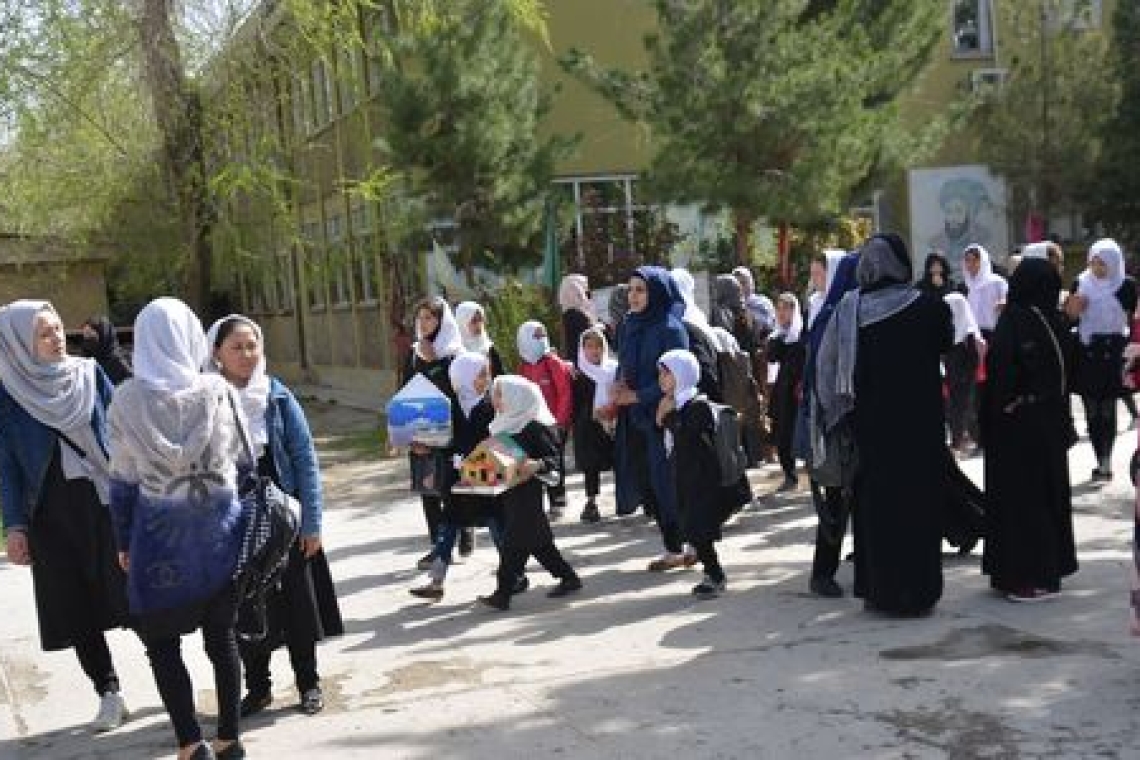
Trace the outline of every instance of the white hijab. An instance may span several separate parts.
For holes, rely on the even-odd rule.
[[[680,409],[698,394],[697,384],[700,378],[700,366],[692,353],[683,349],[673,349],[662,355],[658,364],[665,366],[674,377],[675,383],[673,394],[676,409]]]
[[[1049,247],[1047,242],[1036,242],[1024,246],[1021,251],[1022,259],[1038,258],[1047,260]]]
[[[695,295],[696,283],[692,274],[684,268],[674,268],[669,272],[681,295],[685,305],[683,319],[693,322],[699,326],[708,327],[709,325],[707,316],[697,303]]]
[[[248,381],[244,387],[233,386],[237,392],[246,427],[254,446],[263,447],[268,444],[268,433],[266,415],[269,401],[270,385],[265,355],[263,334],[259,325],[251,319],[241,314],[231,314],[214,322],[206,333],[207,345],[217,351],[218,336],[222,326],[231,321],[236,321],[250,326],[254,333],[261,348],[261,356]],[[206,371],[221,374],[221,364],[212,357],[205,365]]]
[[[457,355],[452,361],[449,367],[449,378],[452,386],[464,415],[470,418],[473,409],[486,394],[477,392],[474,386],[475,380],[482,371],[488,367],[488,360],[485,354],[477,351],[464,351]]]
[[[486,327],[486,316],[483,307],[474,301],[464,301],[456,306],[454,315],[458,325],[464,348],[468,351],[478,352],[487,355],[494,343],[488,334]],[[477,334],[472,331],[472,323],[476,315],[483,316],[483,330]]]
[[[133,357],[134,377],[152,389],[171,392],[189,389],[199,382],[201,371],[210,354],[201,323],[192,310],[178,299],[163,297],[151,301],[138,315],[135,320]]]
[[[792,293],[784,292],[778,298],[778,302],[788,302],[793,308],[793,315],[791,324],[786,328],[778,324],[773,335],[779,338],[786,344],[794,344],[800,341],[804,326],[804,322],[798,298]]]
[[[579,370],[593,381],[595,386],[593,405],[594,410],[608,406],[611,400],[612,390],[616,377],[618,362],[611,356],[603,328],[599,326],[594,326],[582,332],[580,337],[577,357]],[[598,364],[590,363],[584,349],[586,338],[595,337],[601,341],[602,347],[602,361]]]
[[[1083,343],[1088,344],[1094,335],[1128,335],[1127,317],[1116,295],[1125,280],[1122,251],[1114,240],[1106,238],[1095,242],[1088,251],[1088,261],[1098,258],[1107,266],[1107,276],[1102,279],[1095,276],[1089,267],[1078,277],[1077,293],[1087,298],[1087,306],[1080,319],[1078,332]]]
[[[728,330],[722,327],[715,327],[712,331],[717,341],[718,351],[733,354],[740,353],[741,349],[738,342],[733,334]]]
[[[959,293],[949,293],[944,295],[943,299],[952,312],[955,333],[954,338],[954,346],[962,343],[968,335],[973,335],[977,342],[984,343],[984,339],[974,317],[966,297]]]
[[[544,325],[540,321],[530,320],[520,325],[516,334],[517,347],[521,358],[529,364],[535,364],[551,351],[550,339]],[[538,330],[542,330],[543,336],[537,338],[535,334]]]
[[[807,325],[810,329],[822,308],[832,284],[840,261],[847,255],[847,251],[836,249],[829,249],[824,251],[826,262],[825,284],[821,292],[813,290],[808,299],[808,310]]]
[[[493,392],[500,394],[502,410],[497,412],[489,427],[489,432],[493,435],[505,434],[510,435],[518,433],[532,421],[549,426],[554,425],[556,421],[546,404],[538,385],[523,377],[516,375],[502,375],[494,379]]]
[[[109,503],[109,463],[107,454],[95,435],[91,419],[99,395],[95,360],[66,356],[55,362],[40,361],[35,354],[36,337],[35,322],[40,313],[56,314],[54,307],[47,301],[19,300],[0,308],[0,381],[16,403],[37,421],[63,434],[86,455],[85,462],[90,465],[90,470],[86,469],[69,447],[61,443],[61,457],[66,478],[88,477],[95,486],[101,502]]]
[[[569,274],[564,276],[559,288],[559,305],[563,311],[577,309],[587,316],[591,322],[596,320],[593,304],[589,296],[589,287],[588,278],[581,274]]]
[[[992,330],[996,325],[999,305],[1004,299],[1008,290],[1008,285],[1005,279],[994,273],[990,254],[983,246],[974,244],[966,247],[964,255],[972,251],[978,252],[980,265],[977,276],[972,276],[964,263],[962,269],[963,279],[968,291],[967,298],[978,326],[985,330]]]
[[[433,300],[435,305],[441,306],[442,312],[439,321],[439,326],[432,343],[437,359],[456,355],[463,349],[463,345],[458,324],[453,314],[450,306],[444,299],[437,297]],[[413,348],[420,357],[424,358],[419,351],[419,342],[424,340],[426,336],[421,334],[417,318],[416,323],[416,332],[417,342]]]

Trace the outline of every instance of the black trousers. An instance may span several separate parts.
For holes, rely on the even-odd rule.
[[[850,502],[840,488],[821,487],[813,480],[811,484],[812,495],[819,519],[812,562],[812,579],[833,579],[839,567],[843,539],[846,533],[850,510]]]
[[[559,480],[555,484],[546,486],[546,491],[550,501],[551,509],[562,510],[566,505],[566,495],[565,480],[566,470],[565,455],[566,433],[559,428],[557,435],[559,440],[557,451]]]
[[[97,694],[101,696],[109,692],[118,692],[120,688],[119,680],[113,665],[112,657],[103,632],[99,631],[93,631],[82,638],[77,638],[73,646],[76,655],[83,670],[90,680]]]
[[[1088,396],[1082,396],[1085,411],[1090,442],[1098,459],[1111,459],[1117,432],[1117,400],[1115,396],[1104,398]]]
[[[553,576],[562,580],[569,580],[577,578],[576,573],[565,560],[553,542],[534,549],[522,549],[506,546],[501,548],[499,567],[496,574],[497,578],[496,594],[509,597],[525,569],[528,558],[532,555]]]
[[[237,740],[239,731],[241,666],[234,627],[237,609],[237,599],[233,587],[227,587],[206,608],[201,625],[205,651],[213,666],[218,708],[217,738],[224,741]],[[146,650],[162,701],[172,723],[180,748],[202,741],[201,727],[196,717],[193,684],[181,654],[181,636],[144,639]]]
[[[269,642],[241,642],[239,646],[247,691],[256,694],[269,694],[272,688],[270,665],[274,645],[283,640],[288,650],[298,692],[302,694],[319,685],[319,676],[317,668],[316,643],[321,634],[318,605],[305,558],[299,547],[295,543],[290,552],[288,562],[281,580],[280,588],[273,591],[267,602],[269,609]]]
[[[430,544],[434,545],[436,537],[438,534],[439,527],[443,520],[443,508],[441,496],[423,495],[421,497],[422,506]]]
[[[708,578],[716,583],[723,582],[726,578],[722,566],[720,565],[714,542],[710,540],[704,541],[691,541],[692,544]]]
[[[588,470],[583,470],[585,491],[588,498],[592,499],[600,494],[601,476],[601,470]]]

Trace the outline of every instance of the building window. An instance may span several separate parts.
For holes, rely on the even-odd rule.
[[[1101,25],[1102,5],[1101,0],[1057,0],[1055,4],[1048,7],[1050,30],[1059,31],[1064,29],[1080,31],[1098,29]]]
[[[291,313],[294,306],[294,295],[292,261],[287,250],[276,255],[275,280],[278,296],[277,303],[279,312]]]
[[[991,0],[954,0],[952,16],[952,43],[954,56],[966,57],[984,57],[993,55],[993,21]]]
[[[355,281],[355,291],[361,304],[366,305],[375,305],[377,289],[375,259],[375,236],[373,232],[373,214],[371,205],[366,202],[350,209],[350,225],[355,243],[356,265],[353,270]]]
[[[334,116],[333,92],[329,66],[322,58],[312,62],[311,72],[312,76],[313,126],[318,129],[328,124]]]
[[[651,207],[635,202],[636,179],[632,174],[555,180],[556,188],[563,201],[572,204],[574,212],[570,234],[571,254],[577,258],[576,265],[582,264],[585,247],[599,244],[598,238],[605,238],[604,244],[609,247],[611,261],[616,257],[612,254],[629,253],[638,249],[636,236],[637,222]]]

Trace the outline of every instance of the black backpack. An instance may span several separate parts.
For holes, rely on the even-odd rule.
[[[710,411],[713,422],[712,443],[716,455],[719,486],[726,487],[736,485],[745,474],[747,467],[747,457],[742,444],[740,415],[734,407],[705,400]]]

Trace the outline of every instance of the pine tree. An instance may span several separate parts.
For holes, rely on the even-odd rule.
[[[761,217],[776,222],[806,221],[844,211],[854,192],[875,175],[906,162],[930,135],[902,129],[894,102],[923,68],[944,25],[945,3],[938,0],[656,0],[658,31],[645,39],[649,62],[646,71],[607,70],[577,49],[564,56],[561,63],[613,103],[623,116],[647,126],[657,149],[647,176],[648,187],[666,201],[702,203],[732,211],[740,260],[749,258],[751,225]]]
[[[1096,206],[1090,216],[1093,221],[1099,222],[1131,252],[1140,248],[1140,123],[1140,74],[1135,63],[1140,59],[1140,5],[1126,0],[1118,1],[1112,19],[1112,46],[1110,72],[1120,88],[1117,101],[1102,131],[1103,150],[1096,174],[1095,195]]]
[[[544,219],[544,206],[555,159],[566,143],[558,138],[539,139],[538,122],[548,109],[547,98],[539,91],[539,63],[532,45],[525,37],[509,0],[456,0],[440,11],[428,30],[397,29],[391,63],[381,80],[380,95],[384,116],[381,145],[386,163],[409,178],[412,193],[424,200],[437,216],[453,220],[458,229],[461,266],[469,272],[490,248],[496,249],[496,261],[533,257],[538,247],[532,245]]]

